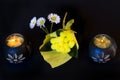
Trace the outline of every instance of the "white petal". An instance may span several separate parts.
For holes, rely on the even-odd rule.
[[[54,23],[58,24],[60,21],[60,16],[56,15],[58,14],[52,13],[48,15],[48,20],[52,22],[53,23]],[[53,15],[54,16],[56,17],[56,20],[52,20]]]
[[[105,56],[104,52],[102,52],[101,57],[102,58],[106,57]]]
[[[46,21],[44,17],[40,17],[40,19],[39,17],[36,24],[38,25],[36,26],[44,26],[45,22]],[[44,21],[43,22],[41,25],[40,21]]]
[[[18,57],[18,59],[21,59],[23,56],[23,54],[20,54]]]
[[[30,25],[30,29],[33,29],[35,27],[36,21],[36,17],[33,17],[30,22],[29,27]]]
[[[17,58],[17,54],[14,54],[15,60]]]
[[[91,57],[93,59],[97,59],[95,57]]]
[[[57,20],[55,22],[56,24],[60,23],[60,18],[61,17],[57,16]]]
[[[99,58],[101,57],[97,54],[96,53],[96,58],[100,59]]]
[[[104,59],[108,59],[110,56],[111,55],[106,55]]]
[[[7,59],[10,63],[14,63],[13,62],[10,58],[6,58],[6,61]]]
[[[12,60],[15,62],[16,62],[19,60],[17,59]]]
[[[52,13],[48,15],[48,20],[51,21],[51,16],[53,16],[53,13]]]
[[[22,58],[18,60],[22,60],[21,61],[25,59],[25,57]]]
[[[12,57],[9,53],[8,56],[10,59],[13,59],[13,55]]]
[[[105,61],[103,59],[99,59],[100,63],[101,62]]]
[[[6,60],[11,61],[11,59],[10,58],[6,58]]]

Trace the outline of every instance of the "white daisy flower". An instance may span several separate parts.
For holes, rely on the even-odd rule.
[[[29,25],[32,30],[35,26],[36,22],[36,17],[33,17],[31,20]]]
[[[48,15],[49,22],[50,20],[52,23],[56,23],[56,24],[60,23],[60,16],[56,15],[58,14],[52,13]]]
[[[44,19],[46,18],[40,17],[37,21],[37,26],[40,26],[41,29],[42,25],[44,27],[46,26],[44,25],[46,20]]]

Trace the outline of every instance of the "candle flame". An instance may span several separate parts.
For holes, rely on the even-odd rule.
[[[22,44],[24,41],[23,37],[17,34],[13,34],[13,35],[8,36],[7,41],[7,45],[10,47],[17,47],[21,45],[22,45]]]
[[[102,48],[108,48],[110,46],[111,42],[105,35],[100,35],[94,38],[94,43],[97,47]]]

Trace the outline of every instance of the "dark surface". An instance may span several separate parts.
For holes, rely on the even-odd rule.
[[[0,80],[99,80],[97,79],[105,80],[103,79],[110,80],[120,80],[120,53],[119,55],[120,49],[120,18],[120,1],[118,0],[65,0],[32,0],[18,0],[20,1],[14,0],[2,0],[4,1],[0,1],[0,50],[1,48],[0,57]],[[29,22],[31,18],[35,16],[38,17],[42,17],[40,16],[46,17],[50,13],[56,13],[60,15],[62,19],[66,11],[68,12],[68,16],[67,19],[75,18],[75,22],[72,27],[73,30],[77,31],[76,37],[77,37],[80,46],[79,53],[79,58],[77,59],[73,58],[69,61],[63,65],[54,69],[53,69],[45,62],[40,54],[38,49],[40,45],[41,45],[45,35],[43,31],[36,27],[32,30],[29,27]],[[26,62],[22,64],[18,65],[9,65],[5,63],[4,62],[4,58],[2,57],[3,51],[2,46],[5,39],[8,35],[15,32],[23,34],[26,39],[32,43],[32,57]],[[96,35],[100,33],[104,33],[114,38],[118,46],[117,52],[115,57],[107,63],[105,64],[99,64],[92,61],[89,57],[88,47],[90,40]],[[61,24],[55,26],[54,29],[55,30],[60,27],[61,27]]]

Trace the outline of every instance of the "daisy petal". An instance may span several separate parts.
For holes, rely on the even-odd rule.
[[[46,21],[44,17],[40,17],[37,21],[36,25],[37,24],[38,27],[39,25],[41,29],[42,25],[44,28],[45,21]]]
[[[60,23],[60,16],[56,15],[58,14],[52,13],[48,15],[48,20],[53,23],[57,23],[56,24]]]
[[[36,21],[36,17],[33,17],[30,22],[29,27],[30,25],[30,29],[33,29],[35,27]]]

